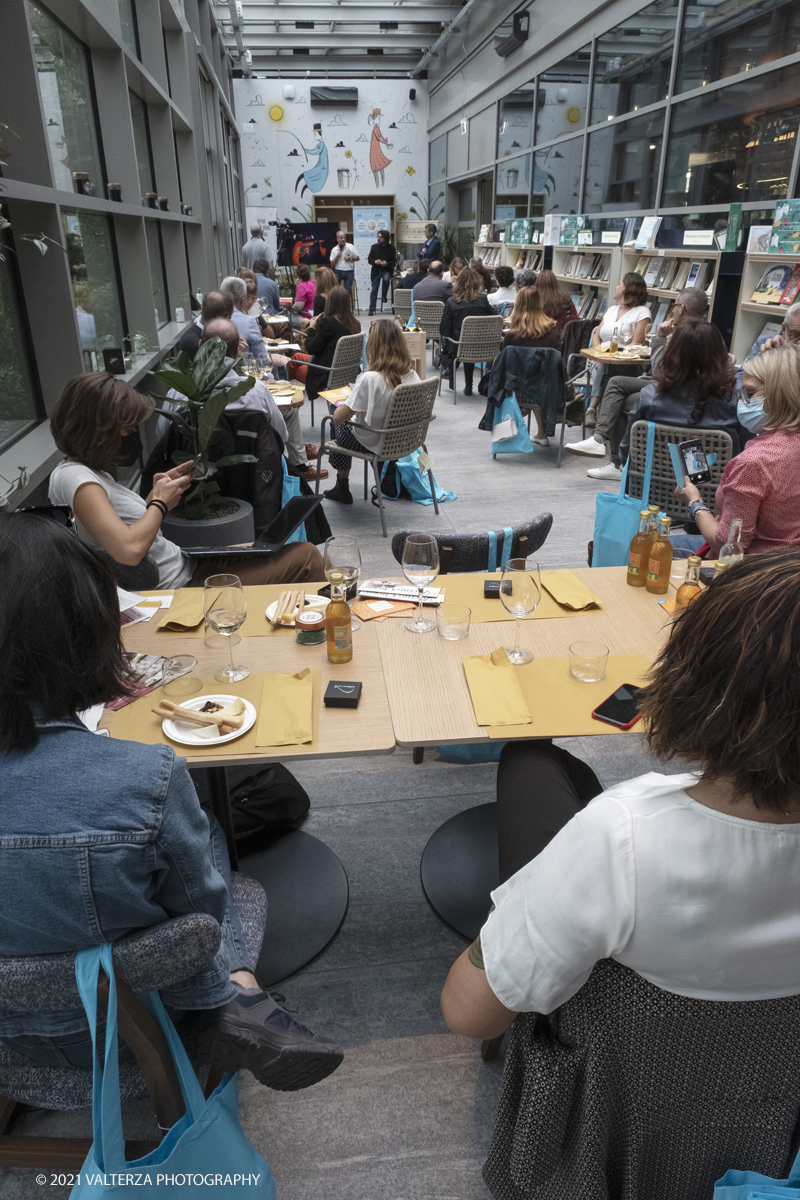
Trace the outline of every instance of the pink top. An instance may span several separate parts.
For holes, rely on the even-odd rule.
[[[739,516],[743,519],[742,540],[745,549],[751,552],[762,552],[793,544],[800,544],[800,434],[779,430],[760,434],[748,442],[742,452],[731,460],[725,468],[717,493],[717,538],[723,544],[727,539],[732,519]]]
[[[300,282],[297,286],[295,301],[302,301],[304,306],[301,314],[310,317],[313,315],[313,305],[316,292],[316,283],[312,280]]]

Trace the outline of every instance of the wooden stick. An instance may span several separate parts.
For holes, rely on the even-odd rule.
[[[185,708],[168,700],[162,699],[159,703],[160,715],[166,715],[173,719],[184,720],[204,725],[216,725],[220,726],[232,724],[229,719],[216,713],[206,712]]]
[[[280,619],[287,597],[287,592],[284,591],[280,593],[278,600],[277,600],[274,614],[270,622],[274,625],[280,624]]]

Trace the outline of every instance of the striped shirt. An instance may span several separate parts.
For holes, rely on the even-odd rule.
[[[718,515],[717,538],[723,545],[727,540],[732,518],[743,518],[742,541],[746,551],[762,552],[789,545],[800,545],[800,432],[777,431],[760,434],[748,442],[743,451],[731,460],[725,468],[717,493],[717,509]]]

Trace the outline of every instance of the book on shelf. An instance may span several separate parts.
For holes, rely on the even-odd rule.
[[[585,279],[589,278],[594,261],[587,255],[582,257],[577,274],[579,278]]]
[[[583,297],[583,292],[579,289],[571,292],[571,300],[577,311],[579,309],[582,303]]]
[[[702,287],[703,265],[698,261],[693,261],[690,265],[685,284],[685,288]]]
[[[651,260],[648,256],[642,254],[639,258],[633,271],[644,276],[645,273]]]
[[[655,281],[661,270],[661,261],[657,258],[652,258],[648,264],[644,277],[645,284],[649,287],[655,286]]]
[[[608,281],[610,276],[611,266],[611,256],[609,255],[602,256],[605,261],[601,277],[602,281]]]
[[[794,304],[800,291],[800,263],[793,267],[792,273],[780,297],[780,304],[788,306]]]
[[[601,280],[603,276],[603,273],[607,257],[606,255],[597,255],[592,267],[590,278],[594,280]]]
[[[681,259],[674,278],[672,282],[670,290],[680,291],[685,287],[691,265],[690,261]]]
[[[603,294],[601,300],[600,305],[597,311],[594,315],[600,317],[605,313],[608,306],[608,294],[607,292]]]
[[[753,254],[757,253],[764,254],[769,252],[769,245],[772,229],[772,225],[751,225],[748,231],[747,254]]]
[[[667,300],[664,300],[658,304],[656,311],[653,318],[653,329],[656,330],[666,318],[671,306],[671,302]]]
[[[646,216],[643,220],[634,244],[637,249],[653,249],[655,246],[655,240],[662,221],[662,217]]]
[[[488,224],[481,225],[478,241],[483,244],[493,241],[494,239],[492,235],[492,226]]]
[[[672,259],[663,258],[656,280],[653,286],[659,289],[666,289],[666,280],[670,273],[672,265]]]
[[[626,245],[634,239],[636,220],[635,216],[624,220],[623,228],[620,241],[622,245]]]
[[[765,267],[759,281],[751,296],[751,302],[761,304],[778,304],[785,289],[793,273],[793,264],[776,264]]]
[[[751,358],[759,352],[760,347],[764,341],[781,334],[782,323],[778,322],[766,322],[760,334],[753,344],[747,358]]]
[[[800,255],[800,199],[786,199],[776,203],[773,226],[769,244],[769,254],[783,254]]]
[[[682,261],[678,259],[667,259],[668,269],[663,281],[659,286],[665,290],[672,290],[674,287],[674,281],[678,273]]]

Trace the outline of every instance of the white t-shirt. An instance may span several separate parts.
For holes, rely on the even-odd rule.
[[[347,243],[341,248],[337,243],[331,251],[330,262],[332,268],[341,272],[354,270],[355,263],[354,261],[357,255],[354,245]]]
[[[370,425],[378,429],[383,429],[389,403],[394,391],[382,375],[374,371],[366,371],[358,377],[346,402],[355,414],[353,420],[359,423]],[[359,442],[368,450],[376,450],[380,442],[380,434],[367,433],[358,428],[354,433]],[[412,369],[401,378],[402,385],[420,382],[419,375]]]
[[[595,963],[610,956],[658,987],[678,995],[714,1001],[752,1001],[800,994],[800,824],[760,823],[717,812],[691,799],[684,789],[697,783],[697,776],[649,774],[613,786],[575,815],[541,853],[492,894],[496,907],[480,932],[488,983],[501,1001],[512,1010],[549,1013],[574,995],[585,983]]]
[[[55,467],[50,477],[49,496],[51,503],[72,506],[75,493],[82,484],[92,482],[103,487],[116,514],[127,525],[133,524],[143,516],[146,510],[146,501],[130,489],[117,482],[107,472],[98,472],[80,463],[64,460]],[[168,541],[159,531],[148,553],[158,567],[158,587],[162,589],[179,588],[187,583],[193,572],[193,562],[184,556],[177,545]],[[96,548],[101,547],[78,521],[77,526],[81,540]]]
[[[491,305],[499,310],[501,306],[505,303],[507,307],[515,304],[517,296],[517,292],[515,287],[500,287],[488,295],[488,299]]]
[[[599,334],[601,345],[610,343],[615,325],[619,324],[620,328],[629,328],[633,334],[637,323],[642,320],[652,321],[652,315],[649,308],[643,305],[637,306],[627,311],[620,317],[619,312],[621,306],[617,305],[607,309],[599,329]]]

